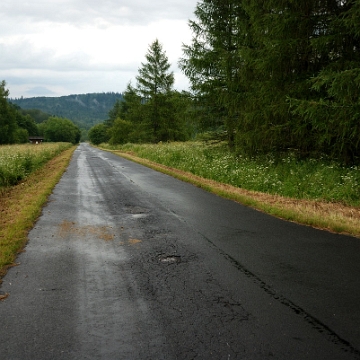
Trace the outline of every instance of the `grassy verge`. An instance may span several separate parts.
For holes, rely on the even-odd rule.
[[[71,143],[44,143],[37,146],[31,144],[9,145],[4,145],[0,146],[0,190],[9,186],[15,185],[20,181],[26,178],[30,174],[44,165],[48,161],[66,149],[71,147]]]
[[[243,204],[287,220],[339,233],[344,233],[360,237],[360,220],[359,195],[360,171],[356,167],[345,168],[326,160],[320,161],[311,160],[305,161],[297,161],[291,154],[281,159],[273,159],[269,157],[257,159],[248,159],[236,158],[220,146],[209,146],[198,143],[180,143],[178,144],[144,145],[127,145],[115,148],[103,144],[102,147],[124,157],[176,177],[224,197],[237,201]]]
[[[5,275],[8,268],[14,265],[15,258],[25,245],[27,241],[27,234],[40,214],[42,207],[68,165],[72,155],[76,147],[71,147],[50,160],[43,166],[31,174],[23,181],[17,185],[4,189],[0,195],[0,278]]]

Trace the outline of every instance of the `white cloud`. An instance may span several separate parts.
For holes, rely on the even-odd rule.
[[[181,47],[183,43],[189,43],[191,36],[190,30],[187,24],[195,9],[196,1],[190,0],[154,1],[150,2],[139,0],[128,1],[110,0],[60,0],[23,2],[23,0],[5,0],[0,9],[0,16],[5,20],[0,23],[0,77],[6,80],[12,97],[53,94],[54,96],[88,92],[124,91],[129,80],[134,80],[141,62],[145,62],[145,55],[150,44],[157,38],[161,42],[175,73],[176,87],[184,90],[187,86],[187,81],[177,67],[177,62],[182,54]]]

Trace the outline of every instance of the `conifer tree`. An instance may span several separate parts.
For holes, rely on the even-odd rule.
[[[236,124],[244,85],[241,75],[243,71],[244,65],[241,55],[241,49],[250,40],[247,36],[247,18],[240,1],[228,0],[203,0],[197,4],[195,12],[196,20],[188,22],[193,34],[192,45],[183,45],[184,56],[179,63],[180,67],[190,80],[192,89],[207,117],[216,117],[208,124],[215,126],[224,125],[228,133],[229,144],[233,144],[236,128]]]
[[[246,60],[250,65],[253,76],[247,96],[247,105],[243,127],[243,132],[239,134],[239,139],[240,146],[246,144],[247,151],[252,152],[280,151],[295,147],[305,151],[312,143],[312,139],[308,135],[308,130],[302,119],[289,111],[289,105],[287,101],[288,97],[307,98],[313,97],[306,80],[319,71],[324,60],[320,48],[316,53],[312,47],[311,39],[318,37],[323,30],[318,27],[320,23],[318,17],[322,13],[320,1],[315,2],[311,0],[295,1],[271,0],[265,2],[260,0],[246,0],[244,7],[250,19],[252,36],[254,40],[252,48],[247,52]]]
[[[324,152],[345,163],[360,162],[360,45],[360,1],[335,1],[323,2],[323,7],[318,12],[318,28],[319,36],[311,40],[314,53],[322,53],[322,65],[314,77],[308,79],[308,85],[313,93],[312,99],[297,98],[290,101],[292,111],[303,118],[304,122],[313,135],[313,150]]]
[[[167,140],[161,135],[165,133],[162,128],[165,124],[164,114],[164,110],[170,97],[174,82],[174,73],[169,71],[171,65],[168,61],[166,54],[163,50],[161,45],[157,39],[149,46],[146,56],[147,63],[142,63],[139,69],[139,74],[136,78],[137,82],[137,91],[147,109],[147,116],[149,120],[154,141]]]
[[[132,123],[133,133],[127,131],[129,137],[128,141],[131,142],[141,143],[144,142],[149,142],[153,141],[151,127],[147,118],[147,110],[142,99],[142,97],[138,90],[129,83],[126,89],[123,94],[123,100],[120,105],[119,110],[117,114],[117,120],[123,120]],[[113,132],[116,132],[120,128],[118,123]],[[119,137],[115,136],[114,139]]]

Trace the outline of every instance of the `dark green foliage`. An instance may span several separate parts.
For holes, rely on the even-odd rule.
[[[332,7],[327,14],[327,32],[321,37],[312,41],[313,49],[322,49],[326,56],[326,61],[316,75],[308,80],[308,85],[314,94],[311,99],[289,99],[292,112],[300,116],[307,127],[312,129],[312,137],[315,141],[316,150],[326,152],[346,163],[359,161],[360,153],[360,51],[359,43],[360,39],[360,27],[359,23],[360,1],[344,1],[340,5]]]
[[[34,136],[38,135],[38,131],[37,126],[33,118],[29,115],[24,115],[21,111],[21,109],[17,110],[14,107],[16,122],[18,127],[23,129],[27,131],[28,135],[33,136]]]
[[[168,119],[166,117],[173,114],[166,109],[168,100],[174,83],[174,76],[172,72],[169,72],[170,64],[162,47],[158,40],[155,40],[149,47],[146,57],[147,63],[142,63],[139,69],[139,74],[136,78],[137,82],[137,92],[141,99],[146,115],[152,137],[155,142],[160,141],[167,140],[166,129]]]
[[[9,91],[5,88],[7,83],[3,80],[0,84],[0,144],[7,144],[14,143],[16,140],[15,134],[17,127],[15,115],[15,111],[9,104],[7,100],[8,94],[9,96]]]
[[[188,23],[193,32],[192,44],[183,46],[184,55],[180,62],[181,68],[190,79],[202,128],[217,129],[223,125],[227,131],[229,144],[236,147],[237,152],[251,154],[285,151],[290,148],[296,150],[301,157],[317,154],[327,153],[346,163],[359,161],[360,150],[359,101],[360,69],[360,21],[360,1],[314,0],[297,1],[271,0],[202,0],[197,5],[195,12],[196,20]]]
[[[38,135],[38,130],[35,122],[31,116],[23,114],[18,106],[8,102],[7,98],[9,93],[9,91],[5,89],[6,84],[4,80],[0,84],[0,144],[25,143],[29,141],[28,139],[29,135]]]
[[[70,142],[76,145],[80,141],[81,131],[71,120],[63,118],[55,117],[50,117],[43,125],[43,130],[45,141],[56,142]]]
[[[241,49],[249,41],[246,30],[248,19],[239,1],[227,0],[217,0],[213,1],[205,0],[198,3],[195,12],[198,21],[190,21],[189,25],[193,32],[194,36],[192,44],[183,46],[184,56],[180,61],[180,67],[189,78],[195,95],[201,121],[201,129],[217,129],[225,125],[228,135],[229,144],[233,145],[237,117],[239,110],[238,105],[244,94],[244,84],[241,80],[244,65],[240,55]]]
[[[99,144],[108,142],[109,141],[108,128],[105,124],[97,124],[92,127],[88,132],[88,137],[91,142],[95,145],[99,145]]]
[[[147,62],[141,64],[141,68],[139,68],[139,74],[136,78],[138,84],[137,88],[143,99],[149,100],[155,98],[153,97],[159,94],[165,94],[172,90],[174,80],[174,76],[172,72],[168,72],[170,67],[171,66],[161,45],[157,39],[149,46],[149,48],[146,57]]]
[[[156,39],[150,46],[146,55],[147,62],[141,64],[139,74],[136,78],[137,82],[136,88],[129,83],[124,93],[122,101],[117,102],[109,113],[109,120],[105,122],[109,129],[111,136],[110,142],[113,144],[122,144],[128,142],[140,143],[166,141],[183,140],[187,140],[189,137],[192,121],[188,112],[188,108],[191,102],[188,95],[179,93],[173,90],[174,76],[172,72],[169,72],[170,65],[160,43]]]
[[[25,116],[29,115],[37,124],[46,121],[49,117],[53,116],[51,114],[43,112],[43,111],[36,109],[22,109],[17,105],[16,105],[21,114]]]
[[[135,135],[134,132],[134,127],[132,123],[130,121],[122,120],[118,117],[114,122],[112,127],[109,130],[109,132],[111,137],[109,143],[112,144],[124,144],[132,141],[132,137]]]
[[[18,127],[15,131],[14,134],[14,142],[20,144],[28,143],[29,141],[29,134],[27,130],[23,128]]]

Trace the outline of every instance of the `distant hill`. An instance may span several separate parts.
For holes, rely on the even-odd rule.
[[[9,99],[10,102],[17,105],[23,109],[37,109],[54,116],[68,118],[81,127],[88,129],[94,125],[108,119],[108,113],[113,107],[117,100],[122,100],[122,94],[118,93],[91,93],[89,94],[82,94],[57,97],[44,97],[22,98]]]

